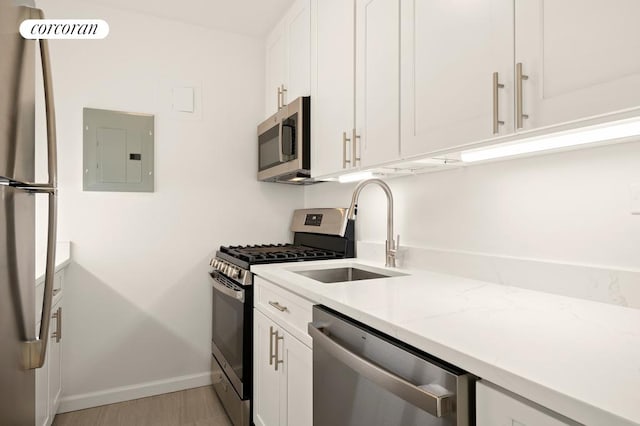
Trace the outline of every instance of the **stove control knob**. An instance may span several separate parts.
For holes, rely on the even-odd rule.
[[[237,279],[239,275],[239,271],[238,268],[234,267],[232,267],[231,269],[230,267],[229,276],[233,279]]]

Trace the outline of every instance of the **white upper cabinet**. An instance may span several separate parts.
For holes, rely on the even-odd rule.
[[[286,27],[288,39],[287,83],[286,87],[287,91],[284,94],[284,105],[301,96],[309,96],[310,92],[311,32],[310,4],[309,0],[304,0],[295,2],[289,11],[286,18]]]
[[[265,49],[265,118],[275,113],[283,106],[300,96],[308,96],[310,92],[310,72],[311,50],[310,43],[311,31],[310,0],[298,0],[292,5],[283,18],[268,36]]]
[[[395,160],[399,157],[400,119],[400,0],[356,0],[356,123],[355,140],[350,141],[355,144],[356,165],[366,167]]]
[[[513,48],[513,0],[482,0],[462,3],[445,0],[416,1],[402,0],[402,140],[401,145],[403,158],[445,149],[513,132]],[[497,76],[494,82],[494,72]]]
[[[529,117],[523,120],[524,130],[551,125],[640,106],[640,26],[637,21],[640,16],[640,2],[636,0],[551,0],[517,0],[515,4],[516,63],[522,63],[523,74],[529,77],[523,83],[523,113]]]
[[[266,48],[266,69],[265,76],[266,80],[265,103],[265,118],[277,112],[281,105],[281,91],[287,79],[287,53],[285,26],[279,24],[271,33],[267,39]]]
[[[463,149],[468,146],[517,139],[518,133],[535,129],[551,132],[556,125],[580,126],[584,119],[618,112],[640,107],[640,24],[640,0],[478,0],[471,2],[396,0],[311,0],[312,176],[318,177],[391,163],[397,160]],[[275,81],[268,90],[272,98],[277,94]]]
[[[352,167],[351,159],[353,155],[351,140],[354,127],[354,33],[355,29],[353,0],[312,0],[312,67],[311,71],[312,81],[311,107],[312,165],[311,172],[314,177],[341,171]]]

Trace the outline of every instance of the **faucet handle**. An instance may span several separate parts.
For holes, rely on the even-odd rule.
[[[396,239],[394,245],[394,251],[397,251],[400,245],[400,237],[399,233],[396,237]]]

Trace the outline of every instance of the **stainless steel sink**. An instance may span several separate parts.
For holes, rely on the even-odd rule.
[[[385,271],[384,273],[379,273],[353,267],[338,267],[340,268],[324,269],[320,269],[301,271],[295,271],[296,273],[321,282],[326,283],[348,282],[353,281],[386,278],[394,276],[405,275],[398,273]]]

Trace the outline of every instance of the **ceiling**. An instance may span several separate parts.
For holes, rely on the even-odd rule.
[[[179,1],[171,0],[91,0],[97,3],[121,9],[143,13],[159,17],[172,19],[209,28],[224,30],[240,34],[257,37],[264,36],[277,22],[288,7],[292,4],[293,0],[183,0]]]

